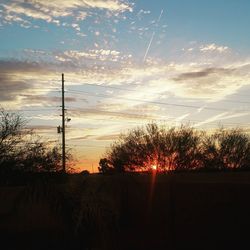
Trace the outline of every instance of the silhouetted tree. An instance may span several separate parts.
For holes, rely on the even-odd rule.
[[[126,134],[121,136],[116,142],[111,145],[110,149],[106,154],[106,161],[109,167],[113,167],[117,172],[132,171],[143,171],[151,169],[155,165],[159,171],[180,170],[205,169],[229,169],[250,168],[250,144],[249,137],[239,129],[233,129],[229,130],[221,129],[212,134],[197,130],[191,127],[187,126],[168,128],[152,123],[143,127],[139,127],[131,130]]]
[[[60,171],[62,167],[61,164],[62,155],[61,154],[61,150],[58,146],[51,147],[44,142],[40,141],[40,139],[36,139],[35,141],[28,141],[24,143],[24,147],[21,148],[19,152],[20,155],[17,162],[19,170],[33,172],[51,172]]]
[[[168,150],[164,151],[167,159],[168,165],[168,169],[177,170],[185,170],[196,169],[202,167],[203,163],[202,162],[201,148],[202,148],[201,140],[203,136],[203,132],[197,131],[193,128],[185,126],[181,126],[180,128],[173,128],[167,131],[164,137],[165,141],[165,146]]]
[[[18,114],[11,113],[5,112],[2,108],[0,111],[0,162],[1,170],[7,170],[10,164],[14,169],[15,167],[18,156],[19,156],[18,147],[24,140],[23,141],[24,134],[22,130],[25,124],[25,120]]]
[[[2,109],[0,111],[0,172],[5,173],[12,171],[25,171],[34,172],[53,171],[57,171],[61,169],[61,150],[57,146],[51,147],[46,143],[41,141],[42,140],[31,131],[32,130],[25,129],[26,121],[20,114],[7,112]],[[67,153],[67,158],[72,156],[68,153]]]
[[[105,174],[113,172],[114,167],[113,169],[110,165],[110,164],[109,160],[106,158],[102,158],[102,160],[101,158],[99,162],[99,166],[98,168],[99,172]]]
[[[245,134],[242,130],[238,129],[232,129],[228,130],[221,128],[214,133],[214,134],[204,137],[203,146],[204,167],[211,169],[217,168],[220,169],[233,169],[246,168],[250,168],[250,145],[249,136]]]
[[[111,147],[107,154],[107,158],[110,163],[118,172],[138,170],[142,171],[149,170],[154,164],[160,170],[164,171],[182,169],[193,169],[202,166],[201,158],[201,133],[192,128],[183,126],[179,128],[166,129],[165,127],[161,127],[154,123],[150,123],[145,127],[140,127],[129,131],[127,135],[121,135],[119,139]]]

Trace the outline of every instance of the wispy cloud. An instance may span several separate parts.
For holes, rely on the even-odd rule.
[[[232,50],[229,46],[217,44],[215,43],[202,44],[197,42],[192,42],[187,46],[181,49],[184,52],[186,52],[190,54],[193,53],[200,53],[204,54],[209,55],[209,54],[213,56],[217,54],[221,56],[223,54],[229,54],[233,51]]]
[[[29,125],[28,124],[27,129],[30,129],[36,132],[37,133],[41,134],[54,133],[55,131],[55,126],[45,125]]]
[[[45,94],[49,92],[55,88],[55,87],[50,80],[54,78],[55,72],[54,73],[55,68],[50,65],[42,63],[38,63],[23,61],[9,60],[11,61],[0,60],[0,79],[1,77],[0,86],[0,97],[1,101],[10,107],[15,106],[20,108],[20,105],[25,103],[25,96],[30,95],[35,95],[39,96]],[[37,101],[34,97],[34,101],[38,102]],[[46,87],[45,87],[44,83],[46,83]]]
[[[113,141],[119,138],[120,134],[118,132],[117,134],[113,134],[100,136],[96,138],[97,140],[106,141]]]
[[[148,101],[158,100],[168,93],[174,96],[186,99],[191,98],[198,100],[202,99],[205,101],[217,101],[237,92],[242,87],[250,84],[250,62],[246,60],[240,62],[240,60],[221,65],[215,62],[212,67],[199,63],[193,64],[189,63],[172,63],[157,60],[153,63],[142,65],[135,62],[132,56],[128,55],[116,50],[95,49],[83,51],[73,50],[58,52],[32,51],[26,51],[27,57],[24,61],[17,61],[13,60],[5,61],[0,61],[0,78],[1,76],[0,88],[6,90],[0,92],[1,100],[8,102],[9,100],[18,101],[19,107],[22,100],[25,101],[27,95],[41,95],[40,91],[44,88],[44,93],[48,93],[50,88],[60,87],[58,80],[60,76],[59,72],[65,72],[67,79],[67,85],[81,86],[85,83],[106,86],[115,86],[119,89],[111,89],[112,91],[105,94],[114,95],[121,98],[119,104],[124,107],[119,110],[125,110],[134,106],[142,104],[144,99]],[[103,101],[103,105],[108,105],[112,104],[112,100]],[[53,79],[57,79],[57,84],[53,83]],[[34,58],[38,60],[35,62],[30,60]],[[136,102],[131,99],[142,100]],[[36,88],[40,89],[36,94]],[[34,97],[29,99],[35,101]]]
[[[189,72],[180,74],[180,75],[173,80],[178,81],[185,81],[191,79],[198,79],[208,77],[211,75],[226,75],[230,74],[235,70],[232,68],[207,68],[199,71]]]
[[[127,11],[132,12],[133,10],[133,5],[126,0],[108,0],[104,1],[100,0],[84,0],[86,1],[78,0],[61,0],[59,5],[58,0],[45,1],[43,0],[28,0],[24,1],[16,0],[13,0],[0,4],[0,8],[2,9],[2,14],[0,19],[3,23],[8,24],[17,23],[26,28],[30,27],[34,27],[37,25],[33,25],[30,19],[36,20],[40,20],[60,26],[62,23],[69,22],[68,17],[73,17],[74,20],[78,22],[83,20],[92,15],[92,10],[102,10],[107,12],[111,15],[116,15]],[[78,31],[80,31],[80,28],[78,24],[73,22],[71,26]]]
[[[200,46],[200,51],[205,53],[208,52],[215,52],[224,53],[229,51],[229,47],[227,46],[221,46],[217,45],[214,43],[210,44],[208,44]]]
[[[194,127],[199,127],[203,125],[208,124],[212,122],[218,122],[218,125],[220,121],[229,119],[234,118],[241,117],[249,115],[249,112],[233,114],[231,114],[228,112],[223,112],[223,113],[216,115],[204,120],[204,121],[196,123],[195,125],[194,123]]]
[[[97,118],[101,118],[105,117],[109,117],[109,119],[116,118],[121,118],[127,120],[129,119],[134,120],[152,120],[156,119],[157,116],[152,114],[152,115],[143,114],[131,113],[108,111],[103,110],[99,109],[93,109],[89,108],[91,109],[76,109],[72,110],[72,108],[70,113],[72,117],[76,117],[83,116],[83,114],[86,118],[91,116]]]
[[[61,103],[61,97],[55,96],[48,96],[36,94],[37,95],[31,94],[21,94],[20,97],[22,100],[23,104],[27,103],[31,104],[30,103],[36,104],[34,103],[39,103],[40,106],[46,106],[55,103]],[[77,98],[73,97],[65,97],[65,102],[69,103],[73,103],[77,101]]]
[[[182,115],[178,117],[173,121],[177,122],[181,122],[186,118],[190,116],[190,113],[188,113],[183,115]]]
[[[91,60],[105,61],[119,62],[123,62],[123,61],[127,62],[131,57],[132,59],[132,55],[127,55],[123,54],[120,52],[115,50],[99,49],[91,49],[93,50],[83,51],[71,50],[63,52],[64,53],[58,53],[55,57],[56,60],[63,62],[67,61],[68,62],[72,62],[79,65],[80,64],[84,61],[86,63],[86,59]]]

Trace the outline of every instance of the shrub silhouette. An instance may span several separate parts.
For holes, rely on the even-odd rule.
[[[132,171],[149,171],[153,166],[157,166],[158,171],[206,169],[244,169],[249,168],[250,158],[250,145],[249,138],[241,129],[232,129],[228,130],[221,128],[212,134],[183,125],[179,127],[168,128],[163,126],[159,126],[155,122],[142,127],[138,127],[131,130],[126,134],[121,135],[118,140],[114,142],[106,153],[105,158],[100,160],[100,163],[106,163],[98,170],[104,173],[106,168],[113,169],[117,172]]]

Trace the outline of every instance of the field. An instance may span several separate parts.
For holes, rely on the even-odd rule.
[[[244,249],[250,248],[249,230],[250,226],[250,172],[231,172],[223,173],[216,172],[212,173],[190,173],[160,174],[155,176],[151,174],[99,175],[71,175],[59,181],[49,177],[43,178],[38,177],[31,183],[20,185],[1,185],[0,190],[0,236],[2,244],[6,245],[5,249],[49,249],[158,249]]]

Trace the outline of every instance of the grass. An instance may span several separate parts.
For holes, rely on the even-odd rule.
[[[152,175],[148,174],[102,175],[70,175],[61,182],[47,176],[30,184],[19,186],[0,187],[0,237],[2,241],[9,243],[10,249],[15,249],[14,243],[19,247],[24,244],[27,249],[44,249],[48,246],[53,245],[53,249],[137,249],[228,249],[233,247],[239,249],[245,244],[245,249],[250,248],[250,239],[248,235],[250,224],[250,202],[248,197],[250,193],[250,172],[214,172],[210,173],[177,173],[157,175],[154,186],[152,183]]]

